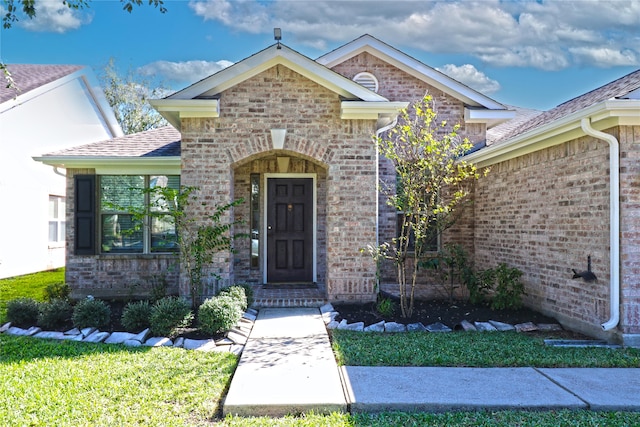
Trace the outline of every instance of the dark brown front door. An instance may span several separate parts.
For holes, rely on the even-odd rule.
[[[267,282],[272,283],[313,282],[313,217],[312,213],[313,205],[313,178],[268,178],[267,189]]]

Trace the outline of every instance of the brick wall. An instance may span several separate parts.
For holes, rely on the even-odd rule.
[[[482,124],[464,124],[464,103],[410,75],[390,64],[368,53],[364,52],[335,66],[333,70],[351,79],[360,72],[369,72],[377,78],[379,83],[378,93],[391,101],[407,101],[411,102],[421,99],[427,93],[432,96],[434,109],[438,112],[437,121],[446,121],[449,126],[442,131],[448,133],[453,125],[460,124],[459,134],[461,138],[468,138],[473,144],[483,141],[486,135],[486,126]],[[461,243],[472,258],[473,244],[473,205],[469,204],[460,209],[460,218],[455,227],[444,235],[441,243]],[[396,226],[397,222],[395,210],[386,204],[387,197],[382,190],[379,194],[379,242],[390,242],[396,235]],[[433,280],[431,272],[422,269],[418,285],[421,289],[421,296],[440,298],[445,297]],[[382,188],[395,189],[395,171],[392,163],[387,159],[381,157],[379,161],[379,174]],[[381,274],[382,283],[397,283],[397,273],[391,262],[385,262],[382,267]]]
[[[620,155],[620,175],[621,187],[620,196],[621,206],[620,210],[621,218],[621,307],[621,328],[623,334],[640,334],[640,126],[619,127]],[[636,344],[640,341],[636,338]]]
[[[475,197],[475,258],[478,268],[490,268],[501,262],[524,271],[522,279],[525,285],[525,305],[558,318],[566,325],[590,333],[601,333],[599,324],[608,319],[609,255],[609,202],[608,143],[589,137],[585,137],[493,165],[488,176],[478,181]],[[579,279],[572,279],[572,268],[579,271],[586,270],[589,254],[598,281],[589,283]]]
[[[340,101],[339,96],[279,64],[223,92],[220,99],[221,113],[218,119],[182,119],[182,183],[201,187],[201,197],[212,203],[225,203],[246,193],[247,160],[265,160],[274,156],[271,145],[270,128],[286,128],[287,134],[284,149],[278,153],[296,158],[308,159],[326,170],[326,178],[320,177],[326,188],[326,233],[318,240],[327,244],[318,251],[326,253],[326,287],[330,300],[369,300],[373,298],[373,287],[375,272],[372,261],[358,252],[364,242],[373,242],[375,238],[375,148],[370,137],[375,131],[375,121],[340,120]],[[213,269],[223,277],[225,284],[247,278],[246,273],[236,272],[230,255],[217,258]],[[204,212],[197,205],[192,213],[200,217]],[[239,258],[238,267],[243,266],[243,259]],[[240,207],[235,215],[243,215]]]

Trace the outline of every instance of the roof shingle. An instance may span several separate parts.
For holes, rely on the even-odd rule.
[[[61,78],[83,68],[83,66],[75,65],[48,65],[26,64],[6,64],[7,68],[18,89],[8,88],[6,84],[0,84],[0,103],[3,103],[15,97],[26,93],[37,88]]]

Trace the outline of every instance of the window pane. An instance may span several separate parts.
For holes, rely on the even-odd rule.
[[[144,176],[100,176],[101,194],[101,212],[107,212],[126,211],[128,207],[142,208],[144,205]]]
[[[170,188],[179,191],[180,185],[179,176],[151,176],[149,182],[149,187],[152,189],[157,187]],[[150,200],[151,210],[156,211],[167,211],[168,207],[165,201],[160,197],[156,196],[155,200]]]
[[[49,232],[49,242],[57,242],[58,240],[58,223],[55,221],[49,221],[49,228],[48,226]]]
[[[129,253],[133,252],[138,253],[143,251],[143,234],[141,224],[134,223],[132,216],[128,214],[102,214],[102,234],[101,239],[103,252]]]
[[[162,218],[152,218],[151,225],[151,252],[172,252],[177,250],[177,240],[174,226],[172,220],[167,217]]]
[[[49,218],[52,219],[57,219],[58,217],[58,197],[54,196],[49,196]]]
[[[251,196],[250,212],[251,224],[251,259],[250,266],[255,269],[259,267],[259,241],[260,243],[259,234],[260,220],[259,215],[260,187],[259,182],[260,174],[250,174]]]

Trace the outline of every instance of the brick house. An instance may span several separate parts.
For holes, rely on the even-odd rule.
[[[619,284],[621,301],[610,298],[609,249],[608,150],[598,131],[607,129],[627,144],[621,191],[622,208],[627,203],[631,221],[639,194],[634,194],[633,136],[638,140],[638,83],[623,95],[633,99],[616,100],[615,106],[594,96],[560,112],[516,115],[515,111],[481,94],[367,34],[315,60],[278,43],[173,95],[151,103],[173,126],[41,156],[40,161],[67,168],[68,220],[67,280],[75,295],[120,296],[144,294],[155,280],[165,280],[175,292],[186,294],[185,280],[174,267],[176,255],[155,244],[158,235],[168,231],[153,224],[133,240],[112,242],[119,229],[127,227],[126,215],[105,209],[98,201],[125,185],[180,184],[199,187],[199,196],[210,205],[245,199],[231,214],[246,221],[236,230],[252,236],[237,242],[237,255],[221,254],[210,268],[221,278],[209,282],[211,291],[235,282],[253,283],[263,297],[284,305],[302,302],[280,299],[279,291],[293,285],[310,284],[311,294],[301,290],[302,298],[324,301],[372,301],[375,297],[376,272],[372,259],[358,250],[366,245],[388,240],[396,234],[397,213],[390,210],[377,190],[379,181],[395,182],[395,174],[388,161],[379,158],[372,137],[393,126],[398,110],[430,93],[440,120],[461,124],[460,134],[476,145],[476,151],[467,156],[481,166],[491,166],[491,173],[476,184],[473,206],[466,209],[461,220],[442,240],[463,243],[480,269],[504,262],[525,271],[526,303],[575,329],[598,335],[611,335],[631,341],[640,335],[638,271],[633,259],[633,224],[622,221],[622,262],[628,261],[628,279]],[[591,254],[597,283],[572,279],[571,268],[586,270],[586,257]],[[577,118],[586,113],[596,131],[566,128],[565,115]],[[599,325],[615,305],[622,308],[621,320],[606,332]],[[594,106],[603,101],[615,114],[600,114]],[[199,219],[208,212],[195,204],[192,214]],[[390,269],[383,270],[383,283],[394,283]]]

